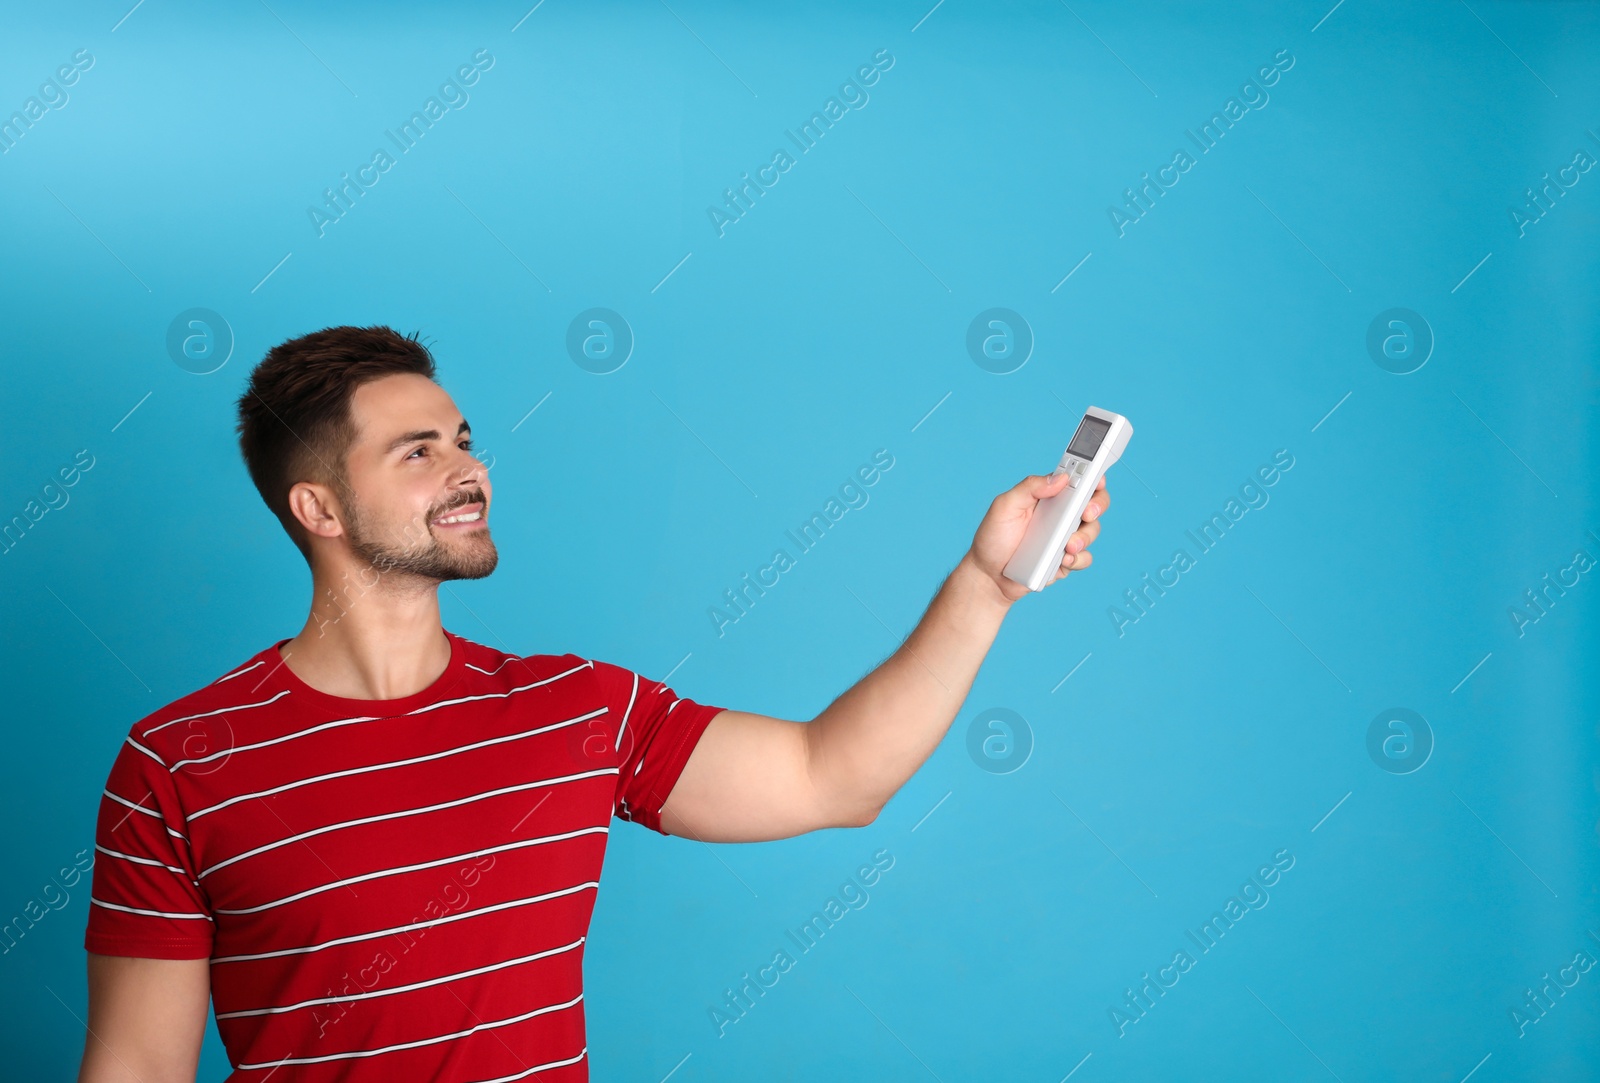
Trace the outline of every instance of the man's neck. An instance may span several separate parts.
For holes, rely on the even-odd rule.
[[[370,700],[399,699],[421,691],[436,681],[450,663],[451,647],[443,632],[438,606],[436,583],[392,591],[384,582],[359,595],[341,597],[317,581],[311,613],[301,632],[278,650],[294,674],[317,691],[344,698]]]

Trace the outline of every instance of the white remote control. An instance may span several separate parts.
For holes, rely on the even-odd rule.
[[[1083,513],[1103,473],[1119,459],[1134,430],[1124,416],[1090,406],[1084,415],[1054,474],[1068,473],[1067,487],[1057,494],[1040,500],[1017,551],[1004,568],[1005,576],[1037,592],[1052,580],[1064,558],[1069,537],[1081,526]]]

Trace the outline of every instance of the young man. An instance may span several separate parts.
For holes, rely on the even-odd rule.
[[[1001,575],[1039,499],[1060,490],[1061,477],[1031,476],[994,500],[966,552],[902,647],[808,723],[700,704],[624,667],[571,654],[515,656],[443,630],[436,595],[441,581],[489,576],[498,561],[488,525],[493,490],[461,412],[437,383],[428,350],[384,327],[333,327],[286,342],[267,353],[238,402],[241,449],[255,486],[309,563],[315,593],[306,626],[136,723],[114,762],[100,807],[89,923],[89,1030],[80,1081],[193,1081],[211,1000],[236,1080],[568,1082],[588,1079],[580,964],[612,816],[667,834],[718,842],[778,839],[825,827],[866,826],[936,747],[958,711],[1011,603],[1027,591]],[[1086,566],[1110,496],[1098,489],[1055,579]]]

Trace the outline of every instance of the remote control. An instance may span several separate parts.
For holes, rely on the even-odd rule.
[[[1005,576],[1037,592],[1052,580],[1064,558],[1069,537],[1081,526],[1083,513],[1103,473],[1120,458],[1134,430],[1129,421],[1119,414],[1089,406],[1057,467],[1051,474],[1069,474],[1067,485],[1060,493],[1039,501],[1017,550],[1004,569]]]

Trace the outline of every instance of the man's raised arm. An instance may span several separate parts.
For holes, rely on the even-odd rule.
[[[976,533],[972,545],[942,585],[918,625],[897,650],[808,724],[728,709],[713,717],[661,810],[661,824],[668,833],[712,842],[756,841],[788,837],[824,827],[866,826],[931,754],[955,718],[1012,602],[1029,590],[1002,576],[1040,499],[1059,492],[1064,475],[1031,476],[995,499]],[[1103,474],[1079,530],[1069,538],[1067,555],[1051,584],[1093,562],[1086,548],[1096,539],[1109,500]]]

